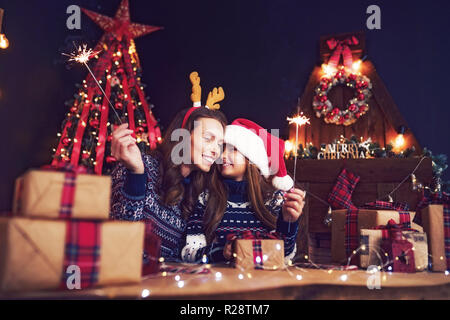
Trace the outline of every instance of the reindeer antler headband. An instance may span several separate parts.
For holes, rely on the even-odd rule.
[[[192,84],[192,90],[191,99],[193,103],[193,107],[189,109],[184,118],[182,124],[182,128],[184,128],[186,123],[192,112],[201,107],[201,93],[200,78],[197,72],[193,71],[189,77]],[[220,88],[215,88],[209,93],[205,107],[212,110],[219,110],[221,106],[217,103],[224,99],[225,95],[222,87],[218,87]]]

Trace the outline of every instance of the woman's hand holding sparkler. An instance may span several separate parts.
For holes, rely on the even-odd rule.
[[[285,200],[282,207],[283,220],[287,222],[296,222],[302,213],[304,205],[305,192],[299,189],[293,188],[284,195]]]
[[[142,160],[142,156],[139,148],[136,143],[136,139],[132,137],[133,131],[128,129],[128,124],[126,123],[115,128],[115,129],[112,135],[111,150],[111,155],[124,164],[125,167],[129,169],[132,173],[139,174],[144,174],[144,165]]]

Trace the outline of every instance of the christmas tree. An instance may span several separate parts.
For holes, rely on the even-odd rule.
[[[83,8],[83,12],[104,30],[104,34],[94,50],[97,54],[91,60],[92,72],[96,79],[89,73],[72,100],[65,102],[70,109],[62,125],[62,132],[58,134],[58,146],[54,150],[52,165],[65,164],[85,167],[96,174],[106,174],[111,171],[116,161],[111,155],[110,145],[112,132],[115,124],[128,123],[130,129],[135,131],[138,146],[143,154],[155,148],[161,140],[161,133],[156,120],[151,110],[153,106],[149,104],[143,90],[145,86],[141,81],[142,69],[133,39],[161,29],[157,27],[137,24],[130,22],[129,7],[128,0],[122,0],[114,19]],[[104,95],[99,87],[103,89]]]

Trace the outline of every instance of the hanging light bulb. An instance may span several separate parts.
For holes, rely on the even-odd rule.
[[[329,206],[327,214],[324,219],[324,224],[328,227],[330,227],[332,222],[332,208],[330,207]]]
[[[3,17],[4,13],[4,11],[1,7],[0,9],[0,47],[1,49],[5,49],[9,47],[9,41],[4,33],[1,33]]]
[[[0,34],[0,48],[3,49],[7,49],[9,46],[9,41],[6,36],[5,34]]]

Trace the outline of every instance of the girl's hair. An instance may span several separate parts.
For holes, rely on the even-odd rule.
[[[263,224],[272,229],[276,228],[276,221],[277,217],[270,212],[265,206],[265,202],[272,197],[275,190],[268,179],[264,178],[259,169],[245,158],[246,166],[245,178],[248,182],[247,193],[251,206],[257,217]],[[214,240],[215,232],[223,217],[227,204],[228,195],[224,183],[220,181],[222,187],[214,192],[209,192],[208,202],[206,207],[203,221],[206,239],[209,244]]]
[[[174,130],[181,128],[184,117],[189,108],[180,111],[171,122],[164,135],[162,143],[159,146],[152,154],[160,160],[160,172],[162,172],[162,180],[158,192],[164,205],[171,206],[180,203],[184,218],[188,217],[192,211],[199,195],[206,188],[216,191],[219,186],[216,186],[218,179],[216,164],[213,164],[209,173],[198,170],[193,171],[191,175],[191,181],[186,189],[183,183],[184,178],[182,175],[180,169],[181,164],[174,164],[171,157],[172,150],[179,141],[171,141],[171,136]],[[223,128],[225,129],[227,122],[225,115],[221,112],[217,110],[212,110],[204,107],[200,107],[193,111],[187,120],[184,128],[191,132],[194,128],[194,122],[202,118],[208,118],[215,119],[220,122]]]

